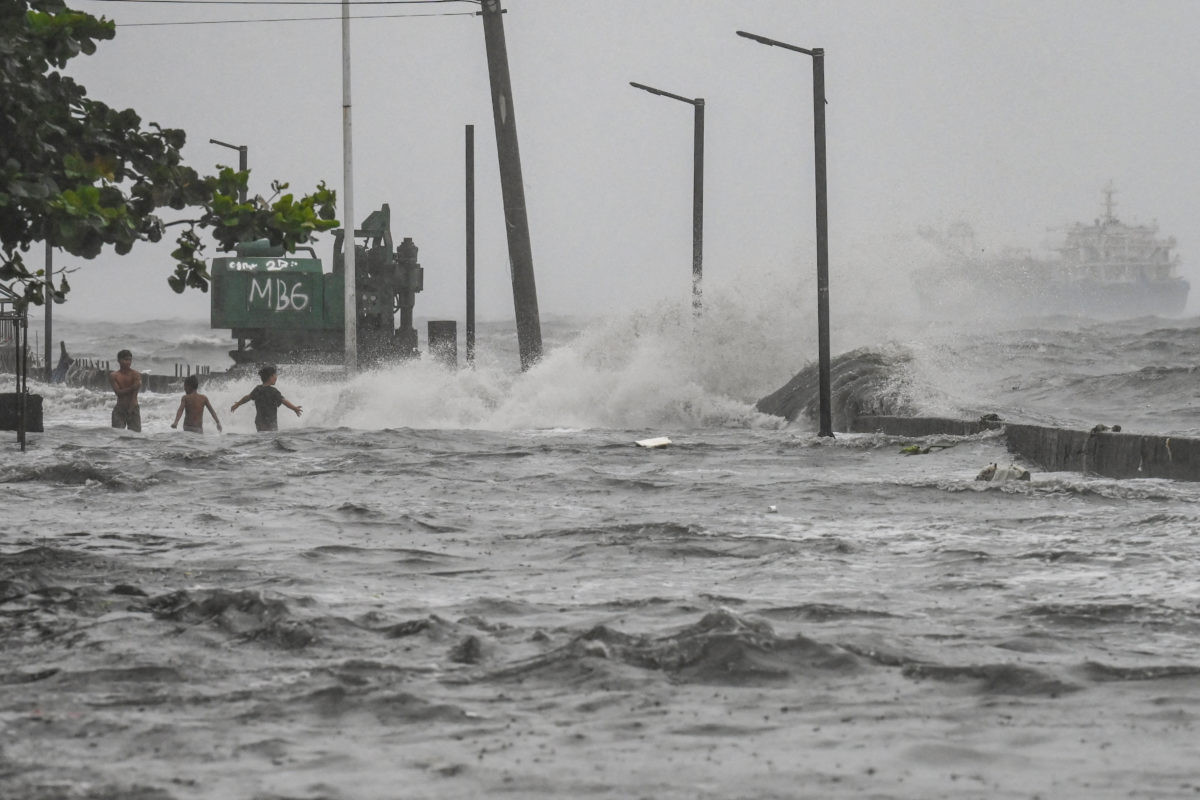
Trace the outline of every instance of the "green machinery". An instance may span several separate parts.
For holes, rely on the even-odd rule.
[[[335,231],[332,271],[326,273],[312,248],[299,248],[310,256],[285,255],[280,248],[269,248],[263,240],[238,244],[234,254],[212,260],[211,328],[230,329],[239,346],[229,354],[237,364],[276,362],[340,362],[344,348],[345,229]],[[417,260],[418,249],[409,237],[394,248],[390,230],[390,209],[387,204],[373,213],[354,231],[358,352],[361,363],[368,364],[418,356],[418,334],[412,323],[415,294],[423,289],[423,270]],[[394,324],[396,311],[400,313],[399,325]]]

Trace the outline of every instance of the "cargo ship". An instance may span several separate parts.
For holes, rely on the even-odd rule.
[[[1061,314],[1105,318],[1181,315],[1191,286],[1179,275],[1180,257],[1175,253],[1176,239],[1160,235],[1157,224],[1126,224],[1116,217],[1111,183],[1104,188],[1104,215],[1090,224],[1076,223],[1069,226],[1051,258],[1039,258],[1026,251],[1010,249],[984,257],[967,225],[958,222],[942,235],[925,228],[921,236],[937,245],[942,253],[936,263],[914,271],[913,281],[923,312],[951,316],[1040,316]]]

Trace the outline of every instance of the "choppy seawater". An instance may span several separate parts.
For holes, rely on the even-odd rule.
[[[900,454],[912,440],[858,434],[819,439],[809,419],[790,424],[755,413],[753,404],[803,367],[807,325],[772,325],[718,306],[699,322],[682,313],[548,327],[546,361],[522,376],[503,329],[491,330],[475,370],[450,370],[425,361],[346,380],[284,364],[278,386],[305,416],[281,410],[279,434],[254,434],[252,409],[227,410],[255,381],[206,384],[227,432],[191,437],[169,430],[179,395],[143,395],[144,434],[111,431],[105,393],[41,384],[47,427],[23,454],[7,439],[0,468],[0,796],[16,798],[349,798],[1195,797],[1200,795],[1200,484],[1038,472],[1028,482],[989,484],[973,480],[983,465],[1010,460],[998,435],[925,441],[949,446],[919,457]],[[1200,434],[1194,387],[1200,320],[1141,319],[1117,324],[1047,319],[984,332],[915,323],[885,336],[868,329],[835,344],[835,354],[866,346],[888,365],[866,391],[896,410],[971,417],[992,411],[1010,419],[1183,435]],[[218,365],[228,341],[199,325],[161,322],[119,325],[61,322],[73,354],[104,358],[123,345],[162,372],[171,360]],[[633,440],[666,435],[673,446],[647,451]]]

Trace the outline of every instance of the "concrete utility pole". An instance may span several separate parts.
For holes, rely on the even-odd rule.
[[[542,357],[542,340],[516,125],[502,17],[503,11],[499,0],[482,0],[482,13],[493,109],[511,272],[518,341],[522,370],[527,370]]]
[[[350,47],[350,17],[348,0],[342,0],[343,114],[344,197],[342,201],[343,229],[345,233],[343,241],[344,261],[344,362],[347,372],[357,370],[358,364],[357,341],[357,311],[355,223],[353,213],[353,182]]]
[[[693,309],[698,312],[702,305],[702,261],[703,215],[704,151],[704,126],[705,102],[703,98],[688,98],[635,82],[630,81],[631,86],[653,94],[670,98],[692,105],[694,109],[694,132],[693,207],[693,254],[692,273]]]
[[[833,437],[831,414],[831,392],[829,324],[828,227],[825,111],[824,72],[824,50],[820,48],[808,49],[738,30],[737,35],[770,46],[774,46],[811,56],[813,65],[813,98],[814,128],[817,258],[818,308],[819,387],[820,420],[818,436]]]

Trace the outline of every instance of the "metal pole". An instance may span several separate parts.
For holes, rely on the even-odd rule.
[[[469,124],[465,128],[465,167],[466,183],[465,187],[466,251],[466,324],[465,340],[466,360],[469,366],[474,366],[475,344],[475,186],[474,147],[474,126]]]
[[[28,377],[28,313],[27,306],[19,321],[20,328],[17,332],[16,338],[18,343],[18,362],[19,374],[17,378],[18,428],[18,437],[23,453],[26,448]]]
[[[704,151],[704,123],[705,101],[698,97],[694,102],[694,171],[693,206],[693,309],[698,312],[702,306],[702,261],[703,215]]]
[[[705,102],[703,98],[689,98],[639,83],[630,81],[630,85],[653,94],[670,98],[692,105],[694,109],[694,159],[693,182],[693,257],[692,280],[693,310],[699,312],[702,305],[702,250],[703,228],[703,183],[704,161],[704,114]]]
[[[248,168],[248,147],[244,145],[235,145],[222,141],[210,138],[210,143],[216,144],[227,148],[237,150],[239,154],[239,171],[246,172]],[[239,204],[245,204],[247,200],[247,192],[246,188],[239,189]]]
[[[245,144],[238,147],[239,155],[239,171],[244,172],[248,171],[248,148]],[[244,186],[239,192],[239,203],[244,205],[247,201],[247,190]]]
[[[14,385],[16,392],[14,399],[14,411],[17,416],[17,438],[24,452],[24,442],[22,434],[23,416],[23,409],[21,403],[20,352],[21,342],[20,317],[17,312],[18,308],[15,304],[11,324],[13,333],[14,347],[13,355],[14,359]]]
[[[522,370],[527,370],[542,358],[542,342],[532,256],[512,93],[500,0],[482,0],[482,11],[502,192],[510,261],[519,350]]]
[[[822,48],[807,49],[743,31],[737,31],[737,35],[770,46],[775,46],[809,55],[813,60],[814,137],[817,245],[819,383],[819,436],[832,438],[829,323],[828,248],[824,71],[824,52]]]
[[[345,366],[348,371],[355,371],[358,365],[357,342],[357,299],[355,257],[355,227],[353,209],[352,129],[351,98],[350,22],[349,0],[342,0],[343,153],[344,195],[342,204],[344,237],[343,241],[344,257],[344,332]]]
[[[45,244],[45,277],[46,283],[44,307],[45,311],[45,341],[44,345],[45,359],[45,383],[50,384],[53,370],[52,359],[52,334],[53,284],[53,269],[52,246],[48,237]]]
[[[815,47],[812,52],[813,74],[816,214],[819,364],[820,411],[819,436],[832,438],[829,326],[828,228],[824,73],[824,50]]]

